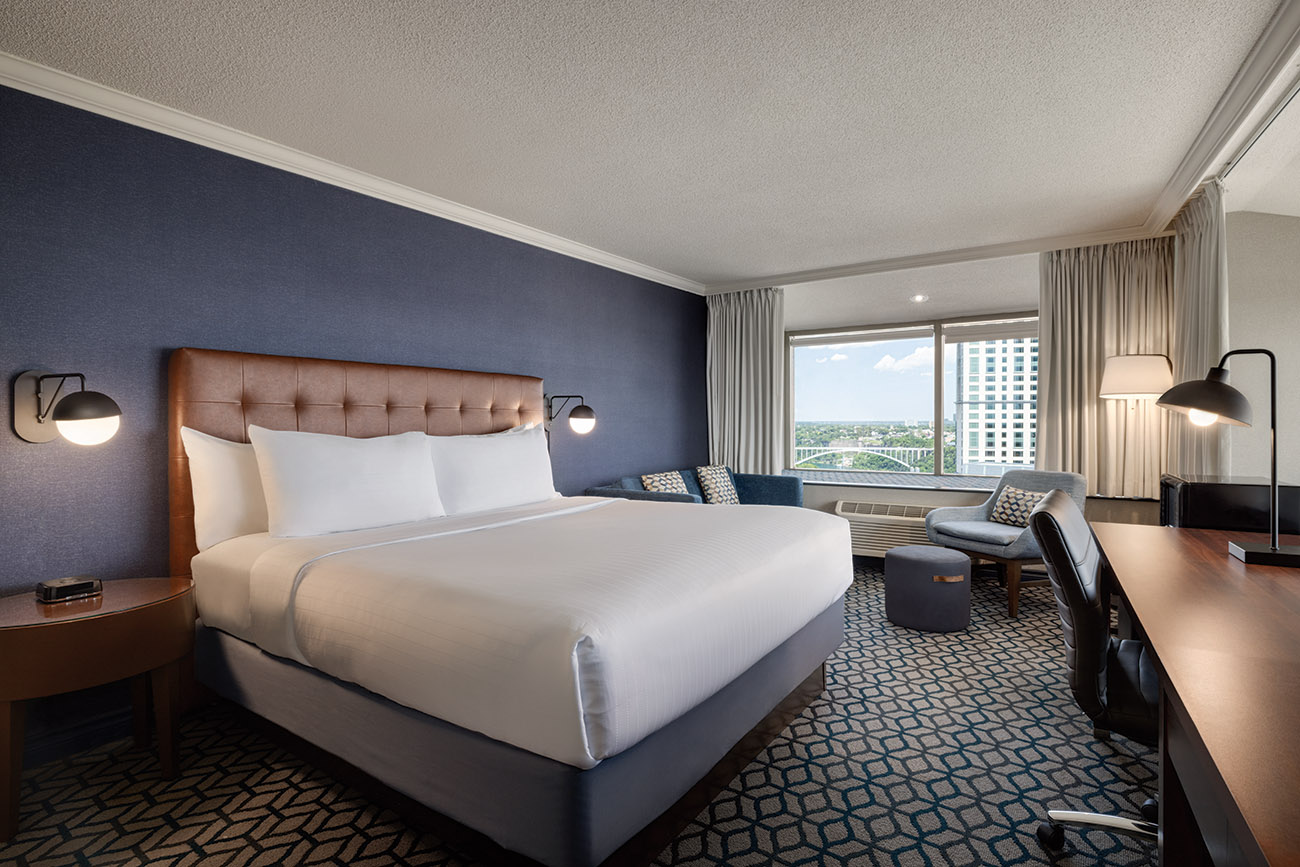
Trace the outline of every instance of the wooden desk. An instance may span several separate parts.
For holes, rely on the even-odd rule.
[[[1246,565],[1226,553],[1229,539],[1267,538],[1263,534],[1097,523],[1093,529],[1116,575],[1120,589],[1155,656],[1161,677],[1161,863],[1173,867],[1210,863],[1218,865],[1300,865],[1300,569]]]

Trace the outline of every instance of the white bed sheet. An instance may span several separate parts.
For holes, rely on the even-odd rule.
[[[198,603],[203,622],[423,712],[576,767],[587,768],[628,748],[719,690],[834,602],[853,580],[847,522],[814,510],[761,506],[706,506],[597,498],[561,498],[526,506],[321,537],[276,540],[262,534],[221,543],[193,559]]]

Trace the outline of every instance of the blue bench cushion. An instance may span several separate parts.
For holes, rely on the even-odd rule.
[[[803,484],[800,478],[793,476],[734,473],[727,469],[741,504],[776,505],[798,507],[803,505]],[[626,476],[609,485],[587,488],[587,496],[622,496],[622,492],[631,492],[629,498],[703,503],[703,493],[695,469],[677,471],[686,489],[686,494],[647,492],[640,476]]]
[[[1025,532],[1025,528],[988,521],[948,521],[935,524],[932,528],[937,532],[948,536],[990,544],[1006,546],[1014,542]]]
[[[703,493],[693,470],[671,471],[675,472],[680,476],[686,489],[686,493],[699,497],[701,502],[703,501]],[[629,490],[645,490],[641,476],[626,476],[619,480],[617,486]]]

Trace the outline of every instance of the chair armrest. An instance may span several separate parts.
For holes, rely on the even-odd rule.
[[[743,504],[757,504],[794,506],[798,507],[803,505],[803,480],[794,476],[733,473],[734,482],[739,500]]]
[[[943,507],[934,509],[926,515],[925,524],[928,530],[938,523],[948,521],[973,521],[986,520],[986,504],[978,504],[971,506]]]
[[[635,490],[611,486],[590,487],[583,493],[587,496],[608,497],[615,497],[636,500],[671,502],[701,503],[702,499],[699,496],[687,493],[676,493]]]
[[[1034,559],[1041,558],[1041,550],[1030,528],[1026,527],[1021,535],[1007,547],[1005,555],[1008,559]]]

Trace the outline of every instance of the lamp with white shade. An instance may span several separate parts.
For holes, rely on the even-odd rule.
[[[1102,399],[1156,399],[1173,386],[1171,364],[1166,356],[1138,354],[1107,357],[1099,393]]]
[[[43,370],[27,370],[14,379],[12,410],[14,431],[20,438],[33,443],[47,443],[61,435],[66,441],[80,445],[98,445],[112,438],[118,432],[122,411],[114,400],[103,393],[87,390],[85,377],[81,372],[53,373]],[[79,380],[80,390],[64,394],[64,387],[69,379]]]
[[[584,398],[580,395],[547,395],[545,399],[547,407],[547,425],[554,421],[571,401],[577,401],[577,405],[571,410],[568,417],[569,425],[574,432],[580,435],[588,434],[593,430],[596,424],[596,416],[593,410],[585,404]]]

